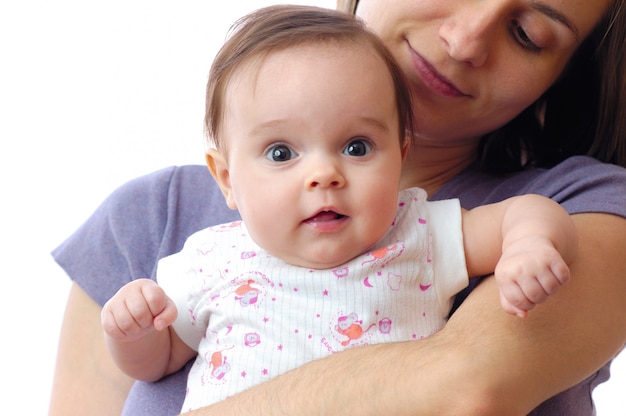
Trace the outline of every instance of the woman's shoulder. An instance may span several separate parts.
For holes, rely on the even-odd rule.
[[[188,222],[193,223],[192,227],[194,231],[213,225],[234,220],[238,217],[227,206],[219,188],[204,165],[184,165],[165,168],[134,179],[122,185],[113,192],[103,204],[104,210],[107,215],[121,216],[125,222],[130,221],[143,222],[176,220],[178,226]]]
[[[626,217],[626,169],[615,165],[600,162],[588,156],[573,156],[550,168],[531,169],[509,174],[491,174],[474,167],[463,172],[451,180],[434,195],[434,199],[459,198],[463,206],[469,209],[479,205],[496,202],[516,195],[534,193],[549,197],[562,204],[570,213],[601,212],[614,214]]]
[[[126,282],[141,277],[154,277],[158,259],[181,250],[187,237],[202,228],[236,219],[238,214],[228,208],[218,187],[214,182],[206,167],[190,165],[166,168],[134,179],[122,185],[109,195],[89,218],[66,240],[52,252],[57,263],[95,299],[102,304]]]
[[[570,157],[551,168],[539,170],[544,174],[548,176],[559,176],[564,174],[575,175],[574,178],[579,179],[587,177],[604,178],[608,180],[620,180],[626,177],[626,169],[620,166],[614,164],[602,162],[592,157],[579,155]],[[567,181],[567,178],[561,178],[563,179]]]
[[[171,192],[183,194],[195,198],[201,198],[205,195],[206,191],[210,192],[212,180],[207,168],[200,165],[185,165],[181,166],[172,166],[155,171],[132,179],[118,187],[107,199],[107,201],[124,202],[138,198],[149,199],[159,195],[166,197]]]
[[[567,159],[552,168],[543,170],[531,181],[522,187],[523,193],[537,193],[549,197],[558,202],[572,214],[577,213],[592,212],[607,213],[626,217],[626,169],[616,165],[601,162],[593,158],[585,156],[575,156]]]

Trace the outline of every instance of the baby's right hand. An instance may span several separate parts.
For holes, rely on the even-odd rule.
[[[149,279],[138,279],[125,285],[104,305],[101,315],[101,321],[103,329],[108,336],[119,341],[132,342],[155,330],[163,330],[173,323],[178,315],[175,304],[155,282]]]
[[[506,312],[523,318],[527,316],[528,311],[537,305],[545,302],[548,297],[557,293],[560,287],[568,282],[570,278],[570,273],[568,265],[561,256],[559,252],[549,240],[535,236],[531,236],[512,243],[502,254],[495,271],[495,277],[500,289],[500,296],[502,305]]]

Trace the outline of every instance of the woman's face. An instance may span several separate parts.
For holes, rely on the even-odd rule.
[[[439,144],[475,139],[505,124],[533,102],[556,80],[574,51],[608,9],[609,0],[395,0],[360,0],[356,13],[385,41],[409,79],[414,99],[418,133],[422,140],[430,139]]]

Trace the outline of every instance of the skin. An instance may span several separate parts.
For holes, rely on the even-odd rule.
[[[210,152],[207,158],[210,169],[220,186],[230,208],[238,209],[253,239],[273,255],[297,266],[324,269],[344,263],[367,250],[385,234],[395,217],[404,148],[401,142],[392,80],[381,59],[364,46],[345,47],[317,46],[299,47],[273,53],[262,61],[257,69],[245,64],[230,82],[225,101],[226,113],[224,124],[225,149]],[[342,214],[342,218],[337,219],[324,213]],[[340,76],[334,76],[341,68],[349,68]],[[276,216],[267,213],[279,214],[281,220],[278,228]],[[272,159],[271,152],[279,152],[279,158]],[[359,151],[349,151],[355,145]],[[359,88],[365,84],[372,88]]]
[[[359,2],[356,14],[366,21],[369,28],[381,37],[409,79],[414,100],[416,124],[419,128],[419,140],[405,164],[403,182],[405,186],[421,185],[431,194],[474,160],[476,147],[482,135],[503,125],[538,98],[558,77],[574,50],[594,26],[608,6],[608,0],[598,2],[549,0],[541,3],[562,14],[573,29],[537,10],[531,0],[493,0],[478,3],[466,0],[428,1],[401,0],[395,2],[392,9],[379,0],[364,0]],[[526,39],[532,40],[534,46],[530,49]],[[423,69],[426,64],[430,70]]]
[[[617,353],[626,341],[626,304],[622,301],[626,290],[626,260],[622,252],[626,244],[626,220],[606,214],[577,214],[572,217],[580,234],[579,257],[571,266],[572,281],[547,303],[534,311],[528,319],[520,320],[501,312],[495,279],[487,279],[468,298],[442,331],[420,342],[389,344],[353,349],[310,364],[208,409],[199,410],[193,414],[360,414],[448,414],[507,415],[526,414],[544,400],[584,379]],[[70,294],[62,334],[78,334],[67,342],[61,341],[51,414],[101,414],[104,407],[93,405],[106,396],[107,409],[120,409],[130,383],[105,355],[102,338],[84,336],[85,328],[101,330],[99,307],[75,284]],[[417,184],[432,192],[473,161],[476,137],[504,122],[492,111],[485,111],[484,118],[471,112],[429,110],[422,107],[417,113],[419,126],[431,119],[433,124],[423,126],[419,152],[410,152],[404,175],[406,185]],[[438,35],[440,28],[456,17],[458,33],[457,51],[472,50],[464,45],[484,45],[483,33],[489,36],[490,52],[495,45],[516,48],[515,42],[503,40],[506,18],[486,6],[507,5],[529,6],[527,1],[481,1],[482,12],[491,19],[478,19],[494,31],[480,32],[463,24],[476,21],[456,14],[472,12],[471,2],[446,2],[448,15],[436,14],[440,2],[399,0],[393,12],[399,16],[424,10],[424,22],[428,23],[431,10],[433,22],[427,42],[441,54],[446,44]],[[607,2],[547,1],[549,5],[560,8],[577,26],[580,40],[585,36]],[[474,81],[494,93],[504,86],[517,87],[520,94],[539,85],[535,79],[545,73],[531,68],[533,82],[510,82],[510,77],[491,83],[490,78],[504,73],[508,60],[501,59],[499,65]],[[386,41],[400,60],[393,44],[394,37],[382,33],[391,10],[383,1],[365,0],[358,11]],[[438,69],[451,79],[457,71],[481,74],[488,59],[476,67],[468,57],[456,59],[448,54],[452,72]],[[403,380],[391,390],[381,389],[380,380]],[[428,48],[422,53],[434,63],[439,62]],[[73,361],[81,371],[71,371],[68,361]],[[448,99],[432,95],[433,104]],[[515,113],[506,106],[499,110]],[[83,388],[96,383],[97,389]],[[555,70],[550,79],[554,79],[560,70]],[[498,119],[492,122],[487,113]],[[420,170],[412,169],[419,162]]]
[[[80,288],[77,284],[73,282],[69,295],[61,332],[49,412],[51,416],[86,414],[100,416],[120,414],[127,395],[134,381],[120,370],[113,361],[105,345],[103,331],[100,324],[101,307]]]

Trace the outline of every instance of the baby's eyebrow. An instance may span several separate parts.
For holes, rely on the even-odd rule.
[[[364,117],[360,117],[360,121],[364,124],[381,130],[388,131],[390,130],[390,127],[385,121],[375,117],[363,116]]]
[[[575,24],[565,15],[557,10],[551,6],[547,4],[539,2],[532,2],[532,8],[545,15],[549,18],[563,25],[569,29],[574,35],[577,41],[579,41],[579,31]]]
[[[264,121],[261,123],[255,126],[251,133],[256,134],[261,133],[264,131],[270,131],[273,129],[277,128],[282,125],[287,124],[289,120],[287,119],[271,119],[273,120]]]

